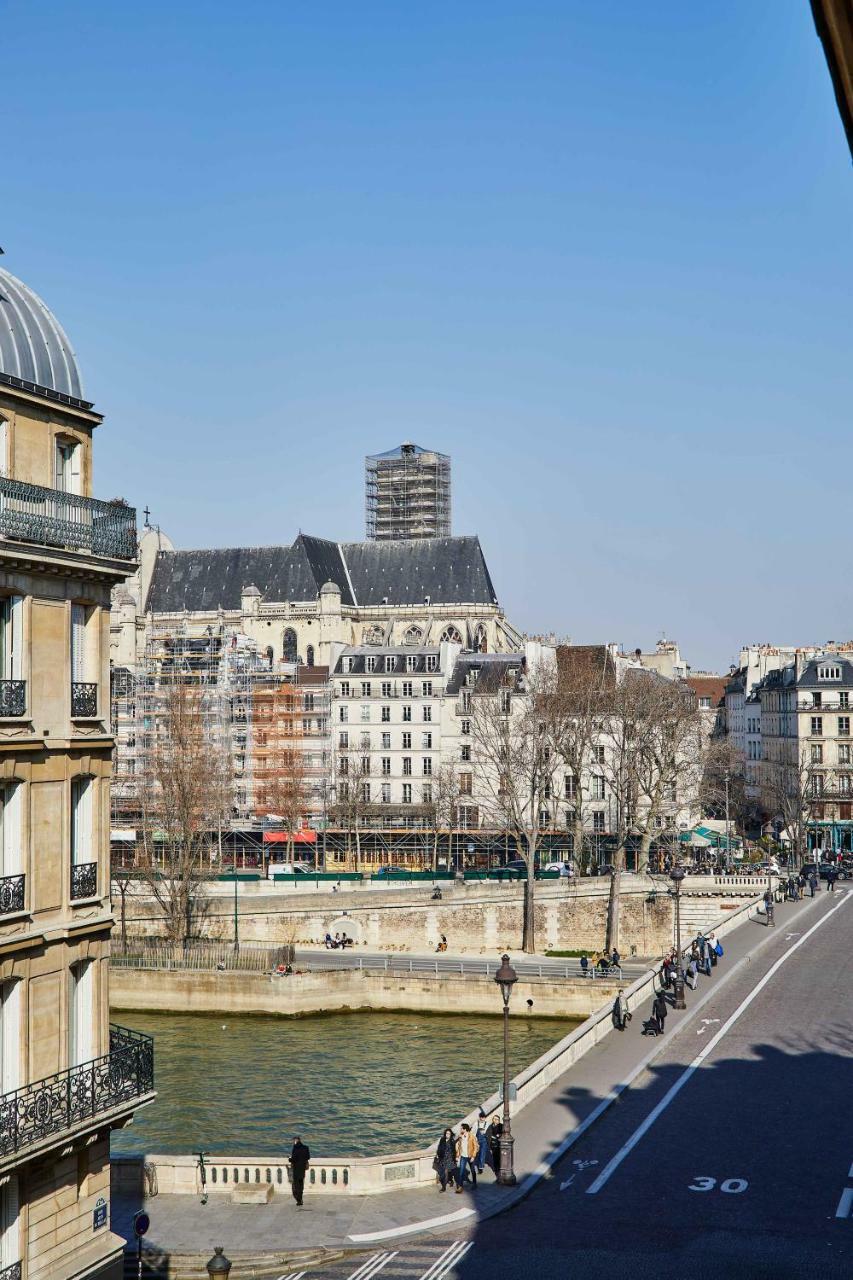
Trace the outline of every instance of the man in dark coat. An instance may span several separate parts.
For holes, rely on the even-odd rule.
[[[292,1193],[297,1205],[302,1207],[305,1175],[310,1159],[310,1151],[307,1145],[302,1143],[301,1137],[297,1136],[293,1140],[292,1152],[289,1160],[292,1176]]]
[[[658,992],[653,1003],[652,1011],[657,1033],[661,1035],[664,1031],[664,1025],[668,1010],[667,1002],[662,992]]]

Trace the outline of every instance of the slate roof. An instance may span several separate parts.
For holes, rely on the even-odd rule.
[[[477,537],[454,537],[382,542],[340,543],[300,534],[290,547],[235,548],[160,552],[154,566],[145,610],[167,613],[240,609],[242,587],[254,583],[266,602],[309,601],[316,599],[324,582],[333,581],[339,588],[345,605],[381,605],[385,597],[390,605],[423,605],[428,595],[434,604],[497,604],[494,587]]]
[[[473,687],[479,693],[493,693],[502,687],[508,671],[514,670],[520,676],[525,664],[524,655],[520,653],[500,654],[461,654],[446,685],[446,693],[451,697],[467,685],[467,677],[472,670],[478,671],[478,675]]]
[[[846,658],[834,653],[829,653],[820,656],[810,661],[804,669],[797,682],[798,686],[820,689],[828,689],[853,686],[853,662]],[[835,667],[840,669],[840,680],[822,680],[818,678],[818,667]]]

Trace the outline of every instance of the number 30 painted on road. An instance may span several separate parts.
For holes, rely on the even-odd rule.
[[[731,1194],[740,1194],[748,1188],[748,1180],[741,1178],[727,1178],[718,1185],[721,1192]],[[717,1185],[717,1179],[713,1177],[696,1175],[694,1179],[694,1183],[689,1185],[688,1190],[700,1192],[712,1191]]]

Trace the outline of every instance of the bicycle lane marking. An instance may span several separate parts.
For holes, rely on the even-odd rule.
[[[637,1145],[706,1059],[780,969],[810,937],[830,919],[832,915],[849,901],[851,896],[849,890],[833,907],[777,960],[711,1039],[696,1056],[622,1147],[616,1153],[588,1189],[586,1194],[597,1194],[605,1185],[624,1160]]]

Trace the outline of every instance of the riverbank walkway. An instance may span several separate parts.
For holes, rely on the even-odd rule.
[[[698,1018],[704,1004],[733,972],[742,972],[765,943],[785,932],[797,937],[834,896],[820,891],[815,898],[776,906],[776,929],[770,929],[757,911],[724,937],[725,954],[708,979],[701,975],[696,992],[686,991],[687,1009],[680,1012],[670,1007],[665,1036],[654,1039],[641,1035],[644,1020],[650,1016],[650,1001],[639,1007],[625,1032],[612,1032],[521,1111],[513,1125],[517,1187],[499,1188],[487,1167],[475,1191],[442,1194],[434,1187],[365,1196],[336,1196],[306,1192],[304,1206],[298,1209],[287,1191],[264,1205],[232,1204],[226,1195],[213,1193],[204,1207],[194,1195],[158,1195],[144,1202],[152,1223],[147,1239],[152,1255],[210,1257],[213,1244],[221,1244],[231,1259],[270,1253],[283,1268],[291,1261],[305,1266],[315,1257],[400,1243],[417,1234],[468,1225],[504,1211],[522,1199],[542,1177],[552,1176],[551,1169],[626,1087],[639,1077],[672,1037]],[[132,1239],[132,1214],[143,1205],[121,1193],[112,1198],[112,1230]],[[575,1171],[569,1159],[560,1168],[560,1177],[571,1178]],[[282,1153],[287,1151],[292,1134],[281,1134]],[[302,1137],[311,1144],[310,1131]]]

